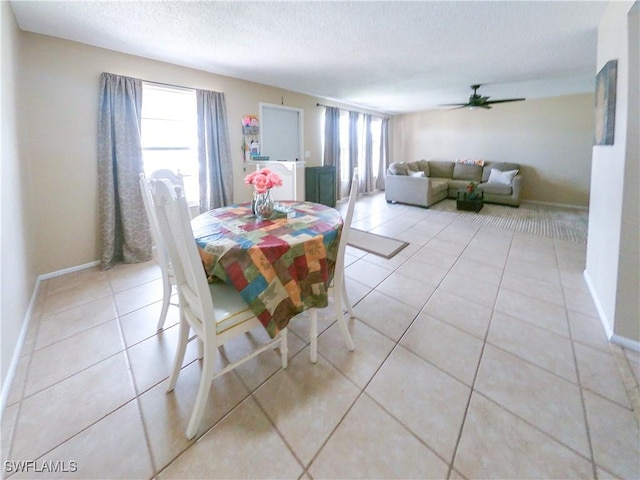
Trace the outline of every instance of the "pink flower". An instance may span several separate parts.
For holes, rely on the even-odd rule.
[[[282,181],[281,177],[267,168],[263,168],[263,169],[255,171],[247,175],[244,180],[246,186],[253,185],[257,193],[263,193],[272,188],[273,187],[278,187],[282,186]]]
[[[263,193],[265,192],[270,188],[269,183],[268,177],[263,174],[259,173],[254,177],[253,182],[254,187],[257,193]]]
[[[282,179],[276,173],[272,172],[266,175],[268,179],[272,186],[278,187],[282,186]]]
[[[245,177],[245,185],[249,185],[253,184],[253,180],[255,177],[257,173],[257,171],[254,171]]]

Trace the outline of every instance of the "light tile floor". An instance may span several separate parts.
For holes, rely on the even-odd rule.
[[[190,348],[174,394],[164,392],[176,340],[177,307],[172,307],[164,331],[155,331],[162,291],[157,264],[120,265],[107,272],[91,269],[43,281],[2,424],[2,456],[4,477],[153,478],[640,478],[639,428],[618,364],[626,366],[637,391],[640,366],[639,355],[609,346],[581,276],[584,268],[585,245],[460,222],[454,214],[385,203],[381,194],[359,200],[353,226],[410,241],[411,245],[389,260],[349,248],[346,282],[358,319],[349,321],[357,351],[347,352],[337,325],[321,321],[318,364],[310,365],[306,318],[295,319],[290,326],[290,366],[282,371],[277,352],[268,352],[215,381],[197,441],[187,441],[184,432],[196,393],[200,369],[195,348]],[[255,332],[224,351],[231,361],[265,332]],[[13,464],[4,461],[38,460],[31,471],[9,475]],[[76,473],[36,473],[33,469],[56,466]]]

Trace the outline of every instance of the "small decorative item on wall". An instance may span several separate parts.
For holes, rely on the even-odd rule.
[[[596,80],[596,108],[595,110],[596,116],[594,145],[614,145],[615,116],[616,91],[617,73],[617,60],[609,60],[602,68],[597,75]]]
[[[259,122],[256,115],[244,115],[242,119],[243,139],[242,145],[243,159],[245,162],[250,160],[257,155],[259,155]]]
[[[258,132],[259,122],[256,115],[244,115],[242,120],[243,128],[243,133],[246,135],[256,135]]]

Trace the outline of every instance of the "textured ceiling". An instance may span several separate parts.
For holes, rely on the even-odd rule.
[[[479,93],[497,99],[511,96],[536,98],[594,91],[597,27],[608,2],[544,1],[413,1],[344,2],[336,1],[283,2],[145,1],[19,1],[10,2],[21,29],[261,83],[383,112],[398,113],[431,109],[442,103],[465,102],[471,93],[470,84],[484,84]]]

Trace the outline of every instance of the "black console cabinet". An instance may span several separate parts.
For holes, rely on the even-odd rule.
[[[323,166],[321,167],[307,167],[305,170],[305,190],[306,200],[311,202],[320,203],[334,208],[336,204],[336,170],[334,166]]]

